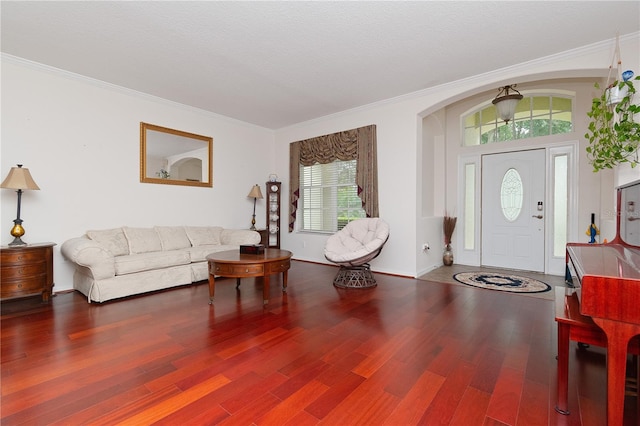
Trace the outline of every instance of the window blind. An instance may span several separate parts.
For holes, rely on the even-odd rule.
[[[302,217],[301,230],[316,232],[335,232],[345,226],[350,221],[357,218],[366,217],[361,200],[358,196],[355,180],[357,160],[340,161],[340,159],[328,164],[316,164],[309,166],[300,166],[300,199],[302,207]]]

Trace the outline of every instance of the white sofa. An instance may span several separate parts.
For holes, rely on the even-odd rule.
[[[260,234],[254,231],[238,229],[224,229],[220,227],[156,226],[149,228],[124,227],[112,229],[89,231],[83,236],[65,241],[61,247],[61,252],[66,259],[76,264],[74,275],[74,288],[88,297],[88,301],[103,302],[109,300],[187,284],[208,279],[208,268],[206,256],[212,253],[227,250],[239,250],[240,244],[256,244],[260,242]]]

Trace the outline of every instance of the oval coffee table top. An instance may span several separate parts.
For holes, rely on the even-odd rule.
[[[207,261],[231,263],[239,263],[243,264],[258,263],[262,263],[281,260],[286,260],[291,258],[292,254],[290,251],[286,250],[274,249],[266,248],[263,254],[242,254],[237,250],[232,250],[217,252],[206,256]]]

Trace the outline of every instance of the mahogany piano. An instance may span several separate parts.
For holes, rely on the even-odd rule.
[[[628,350],[636,355],[639,351],[638,338],[631,339],[640,334],[640,217],[635,210],[640,198],[640,182],[617,188],[617,204],[616,237],[608,244],[568,243],[566,251],[567,277],[575,287],[575,292],[568,291],[564,298],[561,292],[556,294],[556,320],[558,324],[558,402],[555,410],[567,415],[568,346],[570,340],[607,347],[607,424],[611,426],[622,425],[625,393],[625,377]],[[571,278],[570,267],[575,271],[575,280]],[[558,305],[558,295],[564,302],[564,306]]]

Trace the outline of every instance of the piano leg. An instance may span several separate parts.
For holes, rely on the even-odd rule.
[[[594,322],[602,328],[607,336],[608,343],[607,348],[607,426],[619,426],[623,424],[627,355],[628,344],[633,336],[640,334],[640,324],[634,324],[593,317]]]
[[[570,325],[564,323],[558,322],[558,344],[557,367],[557,372],[558,376],[557,381],[557,403],[555,409],[558,413],[565,415],[570,414],[568,407],[568,381],[569,359],[570,329]]]

